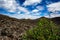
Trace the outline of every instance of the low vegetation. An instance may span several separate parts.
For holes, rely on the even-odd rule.
[[[58,25],[57,25],[52,21],[48,19],[44,18],[42,18],[42,20],[41,18],[37,24],[37,27],[31,29],[26,31],[26,32],[22,37],[23,40],[60,40],[60,31],[58,30],[60,30]]]

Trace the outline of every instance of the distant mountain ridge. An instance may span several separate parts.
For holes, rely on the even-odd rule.
[[[60,26],[60,17],[57,17],[50,19],[57,24],[59,24]]]

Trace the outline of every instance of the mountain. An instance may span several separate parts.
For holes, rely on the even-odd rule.
[[[35,27],[38,21],[37,20],[30,20],[30,19],[20,19],[20,20],[19,19],[11,18],[12,17],[6,16],[6,15],[0,15],[0,37],[3,38],[3,39],[6,38],[6,40],[9,40],[9,39],[13,38],[14,40],[18,38],[20,38],[21,35],[27,30],[32,28]],[[9,38],[7,39],[7,38]],[[15,37],[15,38],[14,37]],[[0,40],[1,40],[1,39]]]
[[[51,20],[58,25],[60,25],[60,17],[54,17],[56,18],[52,18]]]
[[[9,17],[10,16],[2,15],[0,13],[0,38],[1,38],[0,40],[2,40],[2,39],[5,40],[16,40],[20,39],[21,40],[21,37],[26,31],[35,27],[37,27],[37,24],[41,19],[45,21],[45,20],[52,21],[58,25],[59,23],[60,25],[60,17],[53,18],[51,19],[43,17],[40,18],[35,20],[25,19],[17,19]]]

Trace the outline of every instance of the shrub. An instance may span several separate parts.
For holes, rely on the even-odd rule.
[[[26,33],[22,36],[22,40],[60,40],[59,33],[58,35],[59,31],[59,30],[57,26],[55,25],[57,24],[55,24],[51,21],[47,19],[43,18],[41,19],[40,19],[37,25],[37,27],[31,29],[26,31]]]

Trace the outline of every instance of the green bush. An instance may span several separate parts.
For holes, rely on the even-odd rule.
[[[55,25],[57,24],[55,24],[51,21],[47,19],[44,18],[40,19],[40,20],[37,25],[37,27],[31,29],[26,31],[26,33],[22,36],[22,40],[60,40],[59,32],[60,32],[59,30],[60,30],[60,29],[58,29],[59,28]]]

